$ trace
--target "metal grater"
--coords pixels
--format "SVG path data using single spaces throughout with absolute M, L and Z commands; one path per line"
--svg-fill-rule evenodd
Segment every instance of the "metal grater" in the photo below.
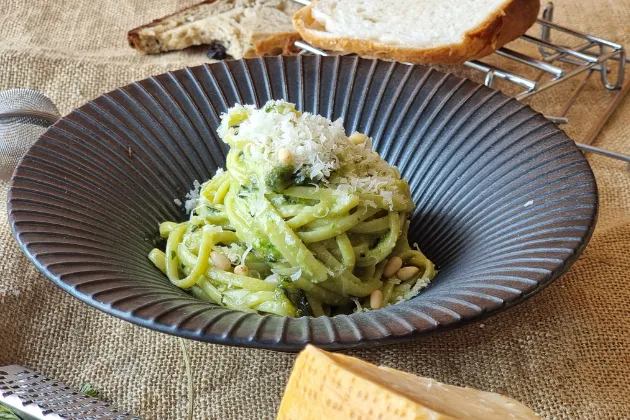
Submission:
M 53 379 L 45 377 L 38 373 L 17 365 L 0 367 L 0 403 L 12 410 L 22 419 L 27 420 L 43 419 L 50 420 L 95 420 L 99 419 L 108 420 L 141 420 L 140 418 L 118 410 L 109 403 L 104 402 L 64 385 Z

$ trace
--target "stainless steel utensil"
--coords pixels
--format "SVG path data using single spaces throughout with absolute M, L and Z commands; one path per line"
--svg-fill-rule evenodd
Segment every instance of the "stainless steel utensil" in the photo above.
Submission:
M 55 380 L 23 367 L 15 365 L 0 367 L 0 403 L 12 410 L 23 420 L 33 420 L 124 420 L 141 419 L 128 413 L 118 410 L 109 403 L 104 402 L 62 384 Z
M 11 89 L 0 92 L 0 180 L 9 180 L 20 159 L 47 128 L 59 118 L 59 112 L 53 102 L 41 92 L 30 89 Z

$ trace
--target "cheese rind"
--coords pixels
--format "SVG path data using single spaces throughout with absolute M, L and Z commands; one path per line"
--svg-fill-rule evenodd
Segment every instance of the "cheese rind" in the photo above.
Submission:
M 454 386 L 388 368 L 375 366 L 361 360 L 340 354 L 332 354 L 308 345 L 297 359 L 286 389 L 278 415 L 279 420 L 302 419 L 342 418 L 351 420 L 366 419 L 462 420 L 501 420 L 505 419 L 524 420 L 540 419 L 534 412 L 519 402 L 499 394 Z

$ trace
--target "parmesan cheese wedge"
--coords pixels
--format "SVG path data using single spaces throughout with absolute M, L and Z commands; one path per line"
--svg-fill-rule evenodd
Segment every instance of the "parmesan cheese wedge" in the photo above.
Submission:
M 308 345 L 298 357 L 286 388 L 278 415 L 278 420 L 337 419 L 404 419 L 427 420 L 499 420 L 512 419 L 519 420 L 540 419 L 534 412 L 519 402 L 498 394 L 443 384 L 432 379 L 420 377 L 388 368 L 375 366 L 361 360 L 340 354 L 329 353 Z

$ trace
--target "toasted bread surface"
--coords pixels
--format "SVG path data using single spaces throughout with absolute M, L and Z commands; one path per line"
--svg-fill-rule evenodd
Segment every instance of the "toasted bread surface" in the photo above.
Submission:
M 461 41 L 420 47 L 403 45 L 399 43 L 370 39 L 362 39 L 346 35 L 338 36 L 334 33 L 326 32 L 325 24 L 315 18 L 313 13 L 318 6 L 318 0 L 315 0 L 308 6 L 298 11 L 293 18 L 293 25 L 304 39 L 316 47 L 330 50 L 356 53 L 360 55 L 413 63 L 455 64 L 487 55 L 523 34 L 535 21 L 540 7 L 540 0 L 507 0 L 497 8 L 490 10 L 482 23 L 462 34 Z M 414 11 L 405 10 L 405 13 L 429 13 L 424 8 Z M 436 26 L 442 23 L 436 20 Z M 453 8 L 458 6 L 453 2 Z

